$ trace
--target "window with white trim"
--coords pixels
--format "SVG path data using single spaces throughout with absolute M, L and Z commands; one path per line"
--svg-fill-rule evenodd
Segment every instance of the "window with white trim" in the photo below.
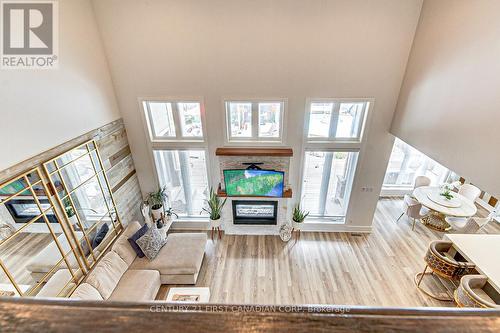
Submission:
M 149 127 L 150 136 L 152 141 L 204 141 L 204 135 L 202 121 L 201 103 L 197 101 L 144 101 L 144 107 Z
M 368 101 L 346 101 L 324 100 L 310 102 L 309 107 L 308 130 L 307 135 L 308 141 L 360 141 L 362 134 L 366 111 L 369 105 Z
M 448 169 L 396 137 L 388 165 L 383 184 L 382 191 L 400 190 L 404 193 L 413 190 L 414 183 L 417 176 L 427 176 L 431 181 L 431 186 L 437 186 L 447 181 L 450 174 Z M 393 192 L 395 195 L 400 193 Z
M 346 217 L 357 165 L 358 157 L 361 146 L 365 121 L 370 104 L 369 100 L 323 99 L 308 100 L 304 136 L 304 151 L 302 172 L 301 197 L 302 208 L 310 212 L 307 223 L 312 221 L 344 223 Z
M 283 124 L 285 104 L 284 100 L 230 100 L 225 102 L 226 116 L 226 130 L 228 142 L 260 142 L 277 142 L 279 143 L 283 141 Z
M 182 219 L 206 218 L 206 214 L 202 212 L 203 203 L 208 193 L 208 170 L 207 149 L 205 137 L 203 104 L 199 101 L 193 100 L 153 100 L 143 102 L 144 112 L 150 137 L 150 141 L 159 187 L 165 187 L 169 199 L 165 206 L 172 207 L 175 213 Z

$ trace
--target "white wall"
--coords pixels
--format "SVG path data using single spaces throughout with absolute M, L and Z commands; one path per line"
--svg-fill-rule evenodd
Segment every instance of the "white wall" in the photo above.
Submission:
M 116 119 L 120 118 L 112 84 L 90 0 L 61 0 L 59 4 L 59 60 L 59 68 L 52 70 L 0 70 L 0 170 L 4 169 Z
M 370 129 L 366 136 L 368 143 L 360 159 L 360 166 L 352 194 L 353 206 L 348 223 L 353 226 L 367 226 L 371 224 L 387 161 L 392 145 L 392 138 L 388 132 L 420 11 L 421 1 L 381 0 L 352 0 L 308 1 L 297 0 L 215 1 L 168 1 L 98 0 L 93 2 L 109 60 L 119 102 L 127 130 L 142 189 L 147 192 L 155 187 L 155 177 L 147 145 L 147 138 L 142 125 L 138 98 L 150 96 L 204 96 L 206 110 L 211 166 L 216 169 L 215 148 L 223 145 L 223 109 L 221 100 L 223 96 L 274 97 L 288 97 L 288 145 L 294 148 L 290 179 L 296 190 L 299 181 L 300 157 L 306 97 L 372 97 L 376 100 Z M 373 187 L 373 192 L 360 192 L 363 186 Z M 218 172 L 212 172 L 214 186 L 218 181 Z
M 500 179 L 499 175 L 500 157 L 498 150 L 500 139 L 500 22 L 500 0 L 426 0 L 423 7 L 421 19 L 415 39 L 391 132 L 435 160 L 458 173 L 484 190 L 496 195 L 500 195 Z

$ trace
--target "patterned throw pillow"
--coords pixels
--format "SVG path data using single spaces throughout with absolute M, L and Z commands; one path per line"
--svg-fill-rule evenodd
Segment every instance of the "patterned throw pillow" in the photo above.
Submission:
M 153 226 L 148 229 L 145 234 L 136 241 L 137 244 L 140 248 L 147 258 L 151 260 L 155 258 L 163 245 L 164 245 L 166 240 L 164 240 L 161 234 L 156 227 Z

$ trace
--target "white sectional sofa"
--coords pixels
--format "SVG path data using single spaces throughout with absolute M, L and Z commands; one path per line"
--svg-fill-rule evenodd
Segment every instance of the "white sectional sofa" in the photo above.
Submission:
M 110 251 L 100 260 L 84 282 L 76 288 L 71 297 L 75 299 L 124 301 L 139 301 L 154 300 L 161 284 L 195 284 L 203 261 L 207 236 L 203 233 L 176 233 L 168 235 L 166 243 L 162 248 L 155 259 L 150 261 L 146 258 L 138 258 L 127 239 L 135 233 L 141 226 L 138 222 L 131 222 L 112 246 Z

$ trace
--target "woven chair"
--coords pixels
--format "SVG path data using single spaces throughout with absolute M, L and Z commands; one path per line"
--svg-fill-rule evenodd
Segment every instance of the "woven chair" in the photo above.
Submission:
M 460 279 L 464 276 L 475 272 L 475 265 L 466 261 L 457 254 L 454 258 L 448 253 L 452 246 L 452 242 L 440 240 L 437 240 L 430 243 L 429 247 L 424 259 L 426 263 L 426 265 L 423 272 L 416 274 L 414 281 L 415 281 L 417 288 L 425 294 L 437 300 L 444 301 L 453 301 L 453 297 L 440 297 L 422 288 L 421 284 L 423 277 L 427 274 L 435 274 L 440 277 L 448 280 L 456 285 Z M 430 272 L 426 272 L 429 267 Z
M 500 308 L 500 294 L 489 285 L 487 283 L 487 277 L 483 275 L 467 275 L 462 277 L 459 287 L 455 290 L 454 295 L 455 301 L 459 307 L 484 308 Z

